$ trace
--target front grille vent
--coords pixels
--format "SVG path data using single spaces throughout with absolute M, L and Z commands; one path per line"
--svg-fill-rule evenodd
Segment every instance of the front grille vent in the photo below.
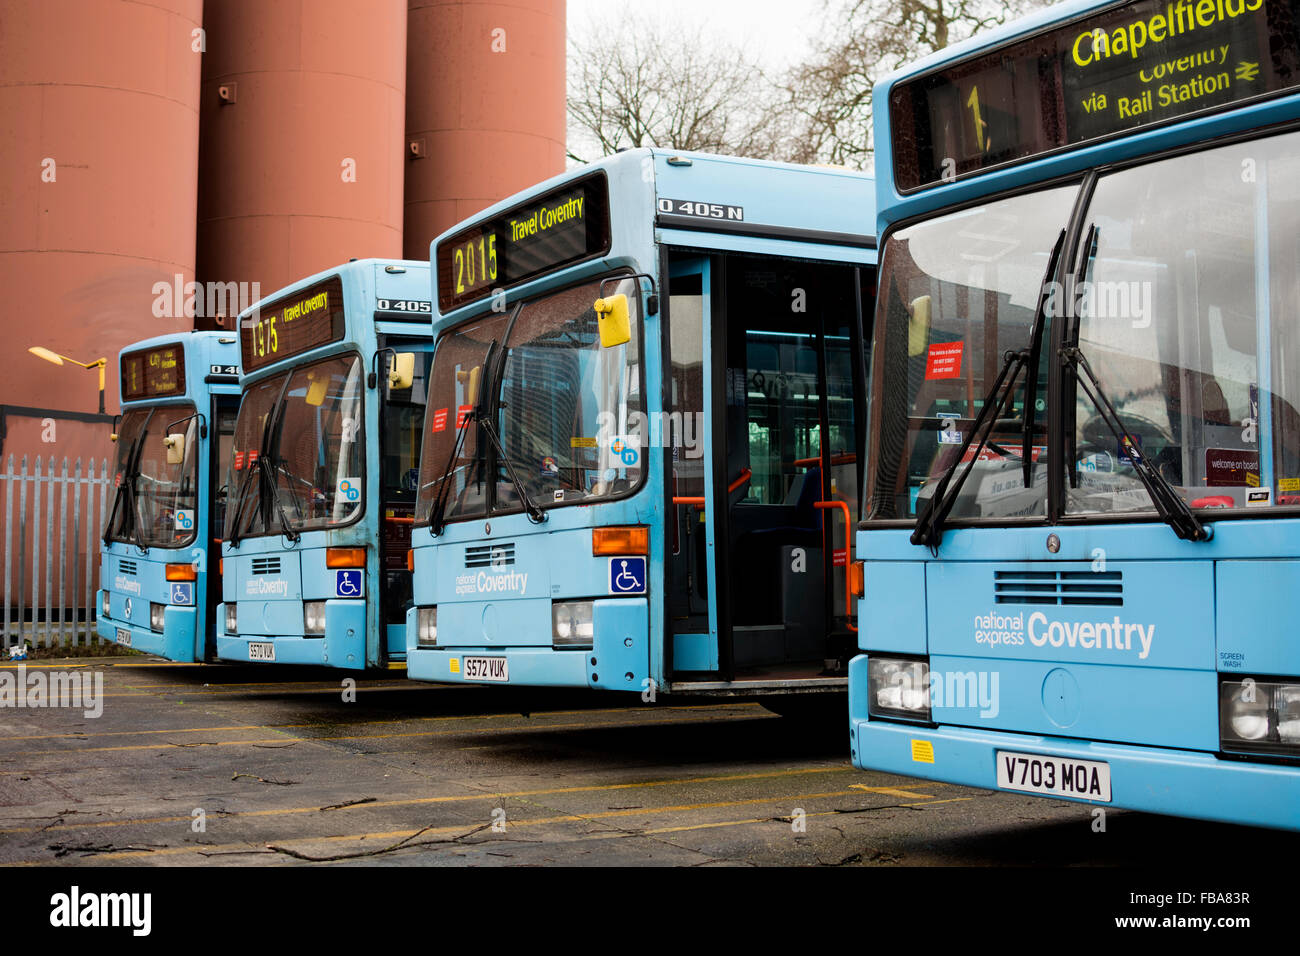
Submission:
M 995 571 L 994 586 L 994 601 L 999 604 L 1124 606 L 1122 572 L 1118 571 L 1094 572 L 1090 571 Z
M 133 576 L 137 574 L 137 566 L 135 562 L 123 559 L 119 559 L 119 571 L 120 573 Z
M 251 559 L 251 573 L 256 575 L 279 574 L 281 569 L 280 557 L 262 557 Z
M 467 547 L 465 555 L 465 568 L 490 568 L 511 566 L 515 564 L 515 546 L 512 542 L 499 544 Z

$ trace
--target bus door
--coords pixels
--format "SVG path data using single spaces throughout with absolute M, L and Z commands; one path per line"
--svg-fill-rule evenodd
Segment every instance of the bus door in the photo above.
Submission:
M 234 434 L 240 399 L 238 395 L 214 395 L 211 401 L 209 443 L 209 499 L 205 504 L 209 516 L 207 542 L 197 542 L 205 549 L 206 591 L 203 601 L 206 624 L 204 658 L 215 659 L 217 630 L 216 609 L 222 598 L 221 548 L 229 490 L 226 485 L 229 464 L 233 454 Z
M 857 523 L 863 392 L 857 270 L 852 266 L 737 255 L 672 263 L 669 291 L 673 421 L 701 410 L 698 442 L 673 443 L 675 535 L 669 535 L 672 609 L 674 674 L 689 670 L 713 671 L 724 680 L 785 680 L 840 675 L 853 649 L 853 620 L 849 612 L 847 578 L 853 529 Z
M 713 673 L 720 670 L 719 611 L 714 580 L 716 520 L 710 520 L 709 502 L 713 501 L 714 475 L 711 468 L 713 439 L 709 419 L 713 404 L 709 399 L 715 368 L 707 361 L 714 272 L 716 259 L 672 255 L 667 286 L 669 331 L 668 410 L 661 439 L 670 462 L 665 550 L 671 670 L 675 675 Z
M 409 381 L 403 380 L 395 386 L 386 380 L 380 383 L 385 402 L 379 412 L 381 471 L 379 550 L 381 626 L 388 660 L 405 660 L 406 612 L 413 604 L 412 576 L 407 563 L 418 482 L 418 472 L 428 377 L 434 346 L 429 340 L 389 340 L 380 343 L 398 354 L 414 354 Z M 380 357 L 380 367 L 394 368 L 394 360 L 388 352 Z

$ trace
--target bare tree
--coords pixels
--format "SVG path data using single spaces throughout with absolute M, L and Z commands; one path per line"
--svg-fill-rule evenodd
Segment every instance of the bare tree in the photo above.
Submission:
M 771 108 L 777 92 L 758 64 L 741 49 L 684 42 L 681 27 L 635 15 L 624 16 L 587 31 L 584 40 L 570 40 L 568 76 L 569 157 L 581 163 L 623 148 L 657 146 L 765 158 L 777 156 L 777 112 Z
M 876 80 L 896 68 L 1043 5 L 1044 0 L 824 0 L 824 22 L 821 39 L 806 62 L 790 71 L 782 85 L 785 99 L 780 109 L 789 117 L 788 140 L 777 148 L 788 158 L 797 162 L 828 162 L 863 168 L 872 160 L 871 99 Z

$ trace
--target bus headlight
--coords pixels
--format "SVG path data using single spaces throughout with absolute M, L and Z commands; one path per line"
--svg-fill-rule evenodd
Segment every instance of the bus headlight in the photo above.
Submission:
M 419 607 L 417 611 L 417 645 L 423 647 L 437 647 L 437 606 Z
M 234 635 L 238 633 L 237 614 L 237 607 L 236 603 L 232 601 L 225 604 L 225 632 L 229 635 Z
M 1281 681 L 1267 681 L 1245 678 L 1240 680 L 1223 680 L 1220 685 L 1220 730 L 1221 746 L 1224 750 L 1268 752 L 1283 754 L 1300 755 L 1300 683 L 1293 679 Z
M 150 626 L 152 631 L 159 632 L 164 631 L 165 611 L 165 605 L 152 602 L 150 604 Z
M 868 715 L 926 721 L 930 720 L 929 673 L 927 661 L 871 656 L 868 662 Z
M 325 601 L 320 601 L 304 602 L 303 608 L 304 622 L 304 633 L 309 636 L 317 636 L 325 634 Z
M 592 648 L 594 638 L 593 604 L 590 600 L 579 602 L 557 602 L 553 604 L 553 647 Z
M 101 593 L 101 606 L 102 616 L 106 618 L 110 616 L 110 592 L 105 588 Z

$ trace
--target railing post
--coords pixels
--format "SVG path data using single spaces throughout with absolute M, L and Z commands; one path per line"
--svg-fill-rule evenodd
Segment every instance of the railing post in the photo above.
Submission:
M 53 590 L 52 586 L 53 568 L 53 530 L 55 518 L 54 514 L 56 477 L 55 472 L 55 460 L 52 455 L 49 459 L 46 481 L 47 487 L 47 519 L 45 523 L 45 567 L 44 590 L 45 615 L 44 646 L 51 647 L 53 642 L 51 627 L 53 615 Z
M 99 518 L 96 526 L 101 526 L 107 521 L 107 511 L 108 489 L 110 481 L 108 463 L 106 458 L 101 460 L 100 465 L 101 479 L 99 485 L 100 492 L 99 499 Z M 93 566 L 98 574 L 99 565 L 97 560 Z M 100 581 L 98 586 L 102 587 L 104 582 Z M 97 609 L 95 613 L 97 620 Z M 90 560 L 88 553 L 88 561 Z
M 73 525 L 71 565 L 72 578 L 70 592 L 71 602 L 73 606 L 71 626 L 71 637 L 73 646 L 80 646 L 80 639 L 77 608 L 80 582 L 79 575 L 80 566 L 77 548 L 81 540 L 82 463 L 80 458 L 75 460 L 73 479 Z M 87 620 L 89 619 L 89 608 L 87 605 L 85 612 Z
M 11 615 L 11 579 L 13 563 L 12 537 L 13 509 L 14 458 L 12 452 L 8 458 L 5 476 L 5 533 L 4 556 L 4 619 L 3 646 L 6 650 L 10 644 L 9 640 Z
M 18 616 L 17 620 L 18 630 L 18 645 L 22 644 L 24 639 L 26 575 L 26 564 L 24 560 L 26 553 L 27 530 L 28 462 L 25 454 L 21 461 L 19 507 L 19 547 L 16 564 L 19 570 L 18 583 Z
M 69 558 L 67 544 L 68 460 L 65 455 L 62 461 L 60 477 L 60 498 L 59 571 L 58 594 L 59 603 L 58 642 L 60 646 L 67 646 L 66 617 L 67 594 L 66 583 Z M 75 548 L 72 557 L 74 565 L 76 559 Z
M 31 541 L 32 545 L 31 568 L 32 581 L 30 606 L 32 619 L 31 638 L 34 646 L 37 644 L 39 637 L 40 571 L 41 519 L 41 505 L 43 478 L 43 462 L 39 455 L 35 457 L 32 483 L 33 493 L 32 528 Z

